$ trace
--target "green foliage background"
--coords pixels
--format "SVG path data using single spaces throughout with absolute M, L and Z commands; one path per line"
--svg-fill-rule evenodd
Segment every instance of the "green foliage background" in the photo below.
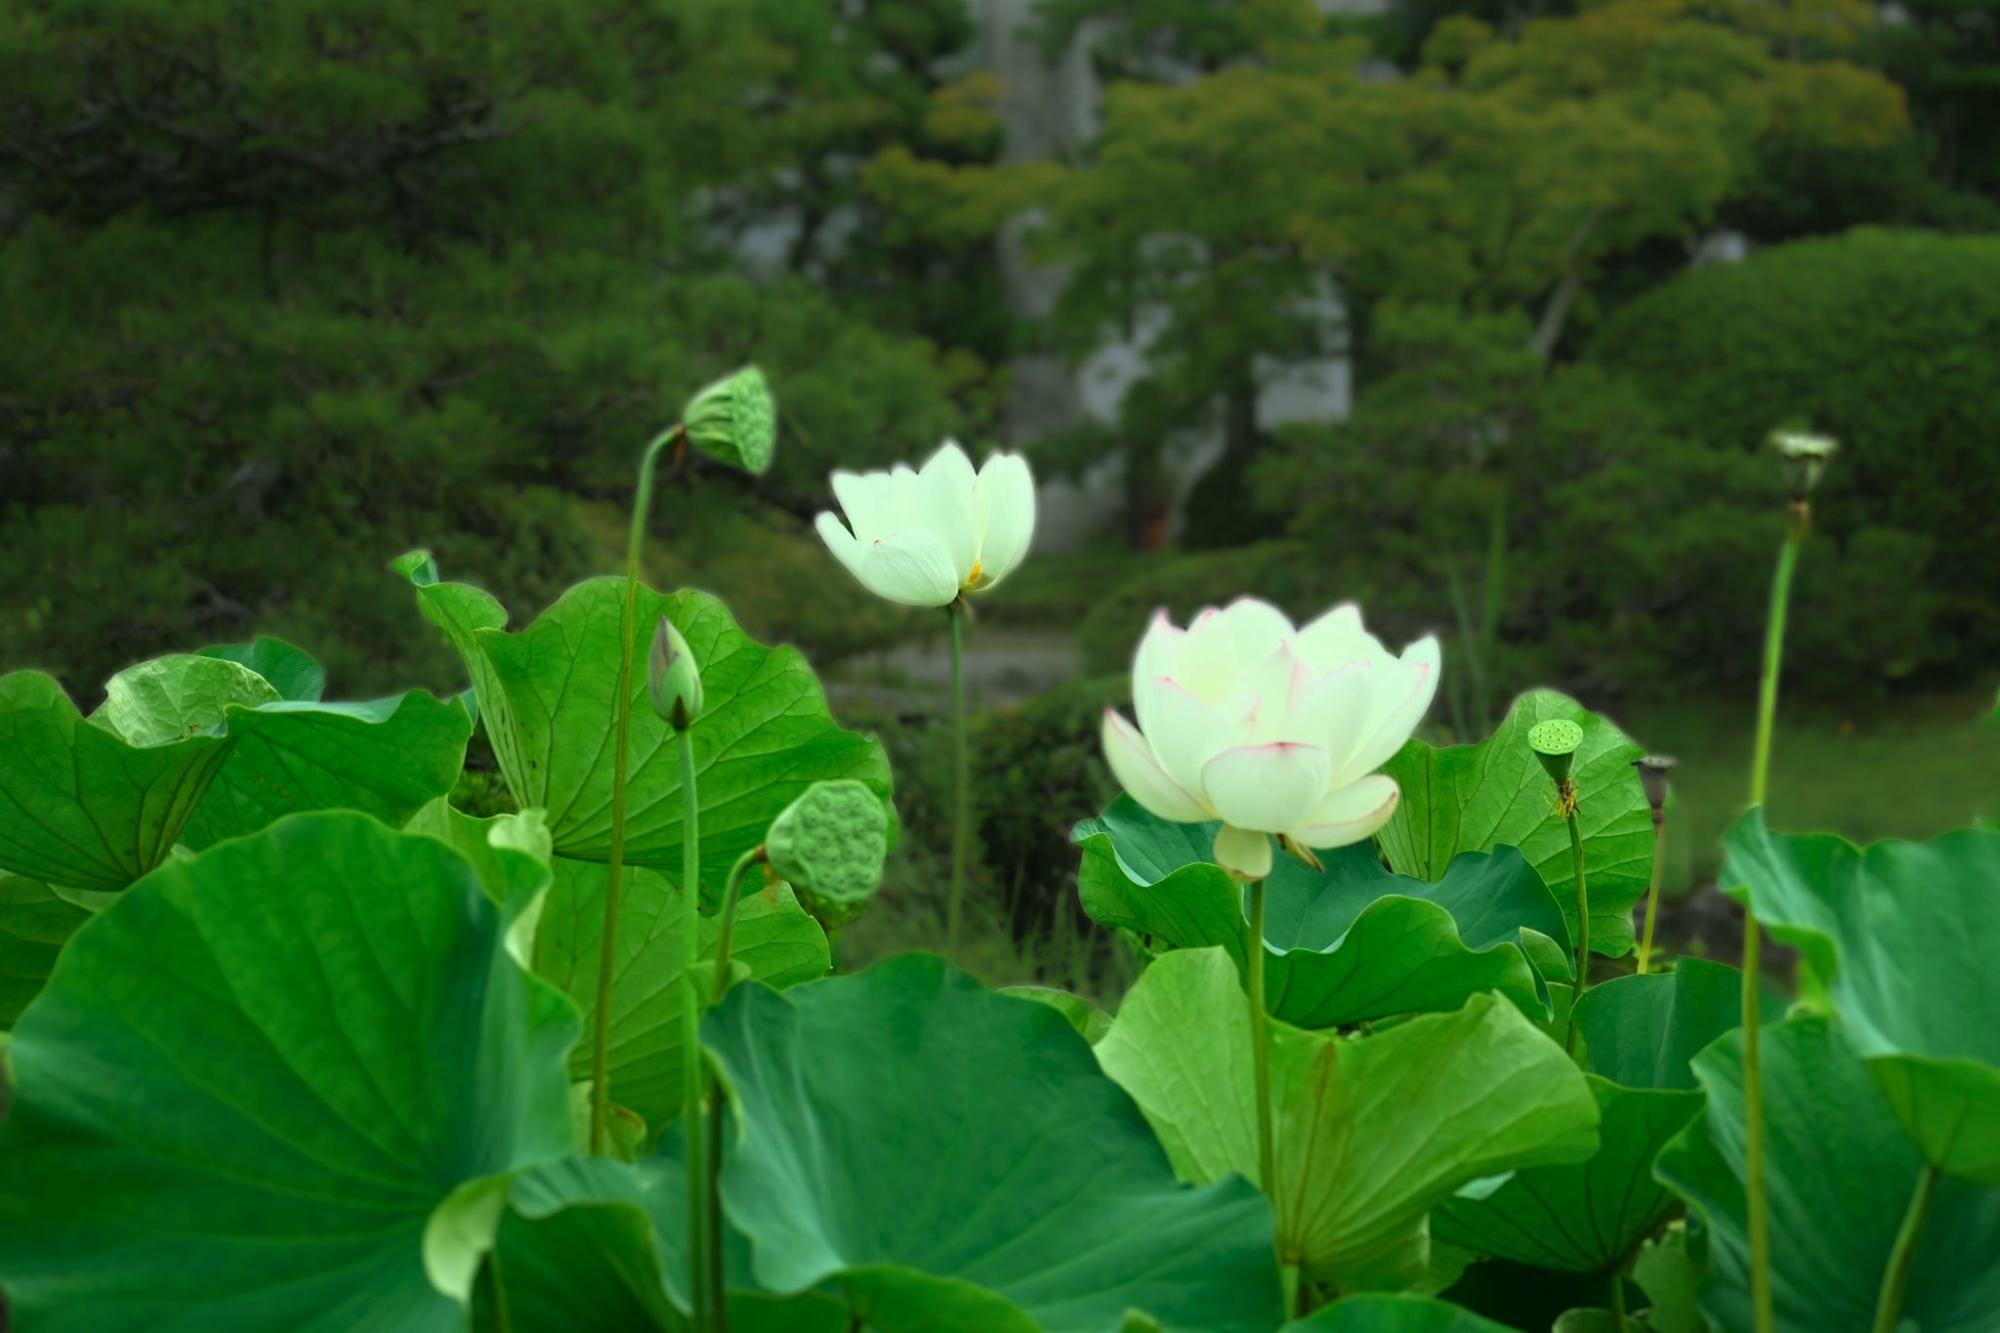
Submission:
M 1890 671 L 1928 661 L 1990 659 L 2000 647 L 2000 549 L 1991 538 L 2000 486 L 2000 238 L 1867 229 L 1772 249 L 1740 265 L 1700 268 L 1620 309 L 1598 334 L 1592 359 L 1631 378 L 1660 410 L 1665 426 L 1712 449 L 1752 452 L 1763 442 L 1774 402 L 1809 404 L 1812 423 L 1843 441 L 1838 467 L 1827 475 L 1819 525 L 1835 549 L 1874 566 L 1856 576 L 1877 582 L 1830 600 L 1880 612 L 1901 604 L 1915 614 L 1899 626 L 1900 654 L 1856 623 L 1843 638 L 1853 648 L 1877 653 Z
M 414 541 L 534 605 L 603 561 L 578 500 L 625 493 L 632 456 L 706 379 L 753 357 L 769 371 L 785 413 L 777 470 L 756 498 L 718 471 L 687 478 L 733 510 L 811 512 L 828 465 L 882 461 L 987 419 L 993 374 L 976 353 L 927 338 L 925 301 L 957 293 L 948 256 L 924 284 L 882 292 L 879 265 L 923 270 L 928 256 L 862 244 L 821 265 L 811 243 L 814 220 L 853 196 L 851 160 L 877 140 L 915 135 L 933 81 L 926 62 L 967 35 L 958 5 L 907 5 L 854 22 L 798 0 L 605 6 L 499 3 L 446 7 L 379 0 L 327 9 L 214 1 L 169 7 L 116 1 L 20 5 L 0 27 L 0 480 L 7 534 L 0 566 L 0 658 L 48 666 L 85 689 L 133 656 L 260 627 L 318 646 L 343 684 L 365 688 L 444 668 L 441 656 L 405 661 L 407 598 L 382 565 Z M 730 248 L 734 235 L 768 218 L 791 219 L 800 237 L 771 272 L 752 273 Z
M 1980 93 L 1997 67 L 1992 2 L 1914 6 L 1893 26 L 1852 0 L 1800 11 L 1668 0 L 1525 6 L 1513 0 L 1400 0 L 1377 16 L 1328 15 L 1309 0 L 1043 0 L 1031 36 L 1054 59 L 1078 41 L 1105 94 L 1092 132 L 1049 158 L 1007 143 L 993 13 L 972 0 L 483 0 L 450 8 L 399 0 L 280 7 L 233 0 L 21 0 L 0 21 L 0 666 L 48 669 L 87 707 L 115 669 L 159 651 L 274 632 L 314 650 L 343 698 L 464 679 L 385 564 L 415 544 L 525 612 L 617 561 L 633 458 L 701 383 L 748 359 L 766 368 L 781 407 L 775 468 L 755 481 L 696 458 L 661 485 L 645 573 L 655 586 L 712 589 L 759 639 L 796 641 L 821 668 L 914 640 L 928 622 L 871 597 L 833 569 L 807 526 L 833 469 L 918 457 L 945 435 L 1024 448 L 1043 477 L 1095 474 L 1099 547 L 1063 562 L 1041 553 L 996 596 L 986 625 L 1073 631 L 1089 678 L 986 719 L 979 744 L 983 888 L 1022 934 L 1069 929 L 1067 820 L 1102 803 L 1093 733 L 1145 618 L 1255 591 L 1302 615 L 1353 597 L 1389 641 L 1442 630 L 1451 664 L 1437 730 L 1470 738 L 1519 687 L 1545 680 L 1618 705 L 1743 687 L 1782 501 L 1761 433 L 1793 417 L 1844 438 L 1801 575 L 1814 609 L 1794 626 L 1795 697 L 1815 692 L 1845 708 L 1916 688 L 1960 688 L 1996 660 L 2000 597 L 1984 516 L 1995 504 L 1991 270 L 1997 175 Z M 1024 352 L 1087 359 L 1145 328 L 1148 358 L 1114 413 L 1031 438 L 1008 426 L 1009 369 Z M 925 899 L 924 829 L 941 826 L 942 729 L 886 726 L 932 711 L 909 689 L 896 705 L 836 705 L 892 733 L 912 830 L 894 879 Z M 1352 412 L 1278 426 L 1257 404 L 1273 378 L 1339 356 L 1353 367 Z M 1005 255 L 1065 265 L 1061 299 L 1031 317 L 1010 296 Z M 1740 233 L 1752 259 L 1686 270 L 1715 228 Z M 1191 448 L 1220 438 L 1222 458 L 1201 472 Z

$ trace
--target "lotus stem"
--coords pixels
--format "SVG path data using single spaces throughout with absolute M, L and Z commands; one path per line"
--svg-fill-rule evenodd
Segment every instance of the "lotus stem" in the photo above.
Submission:
M 1575 966 L 1575 984 L 1566 1031 L 1565 1050 L 1574 1055 L 1576 1031 L 1575 1013 L 1587 990 L 1589 981 L 1590 935 L 1590 909 L 1582 839 L 1579 824 L 1577 797 L 1573 784 L 1565 778 L 1560 787 L 1560 802 L 1566 814 L 1565 821 L 1572 852 L 1578 922 L 1578 935 Z
M 956 961 L 960 938 L 962 909 L 967 877 L 967 859 L 970 837 L 970 774 L 966 719 L 963 649 L 964 623 L 969 614 L 961 599 L 945 609 L 950 628 L 953 730 L 954 796 L 950 876 L 947 906 L 947 954 Z
M 484 1269 L 490 1297 L 493 1333 L 511 1333 L 511 1321 L 497 1240 L 497 1236 L 493 1247 L 488 1250 Z
M 1760 1056 L 1760 1016 L 1761 931 L 1752 902 L 1745 905 L 1741 986 L 1745 1096 L 1745 1153 L 1747 1224 L 1751 1261 L 1751 1283 L 1754 1333 L 1773 1333 L 1774 1318 L 1771 1282 L 1767 1183 L 1765 1177 L 1765 1121 Z M 1750 806 L 1764 806 L 1790 593 L 1799 553 L 1810 526 L 1810 507 L 1804 499 L 1794 499 L 1789 506 L 1786 537 L 1777 560 L 1769 605 L 1751 775 Z
M 703 1130 L 703 1073 L 699 1037 L 701 993 L 695 976 L 699 961 L 699 803 L 691 730 L 677 731 L 683 807 L 682 847 L 683 853 L 683 977 L 687 992 L 682 1014 L 684 1151 L 688 1174 L 688 1212 L 690 1247 L 690 1288 L 695 1326 L 700 1327 L 706 1308 L 706 1223 L 709 1205 Z
M 1248 883 L 1250 937 L 1248 955 L 1248 992 L 1257 1115 L 1260 1184 L 1268 1196 L 1275 1198 L 1276 1178 L 1268 1044 L 1268 1021 L 1265 986 L 1265 882 L 1260 879 Z
M 1284 1311 L 1286 1320 L 1298 1319 L 1304 1312 L 1300 1306 L 1301 1284 L 1300 1264 L 1287 1258 L 1281 1264 L 1280 1272 Z
M 720 917 L 715 959 L 716 973 L 713 1002 L 719 1004 L 726 994 L 729 984 L 733 922 L 736 914 L 742 882 L 751 866 L 761 863 L 765 858 L 765 848 L 760 845 L 743 854 L 733 866 L 729 875 Z
M 1873 1333 L 1895 1333 L 1899 1325 L 1907 1281 L 1940 1178 L 1937 1166 L 1926 1163 L 1920 1171 L 1914 1193 L 1897 1235 L 1884 1274 L 1872 1327 Z
M 1769 605 L 1751 775 L 1750 806 L 1764 805 L 1791 588 L 1798 557 L 1808 528 L 1809 513 L 1800 502 L 1794 502 L 1774 575 Z
M 604 916 L 592 1035 L 592 1094 L 589 1141 L 592 1155 L 603 1155 L 610 1103 L 609 1074 L 609 1037 L 612 979 L 617 959 L 616 936 L 624 852 L 627 805 L 627 771 L 640 564 L 658 455 L 664 447 L 682 437 L 683 427 L 678 425 L 654 438 L 643 452 L 628 537 L 625 596 L 621 617 L 620 660 L 614 704 L 614 762 L 611 797 L 612 827 L 608 858 Z
M 719 1086 L 710 1083 L 710 1129 L 707 1139 L 707 1224 L 704 1232 L 708 1239 L 707 1254 L 708 1289 L 711 1295 L 714 1333 L 727 1333 L 728 1321 L 726 1293 L 727 1289 L 723 1239 L 724 1225 L 719 1183 L 723 1168 L 723 1143 L 724 1099 Z
M 1615 1333 L 1627 1333 L 1628 1326 L 1624 1285 L 1625 1272 L 1624 1265 L 1620 1264 L 1611 1272 L 1609 1291 L 1610 1305 Z
M 1659 896 L 1663 875 L 1666 844 L 1666 818 L 1663 810 L 1655 810 L 1652 817 L 1654 835 L 1653 852 L 1643 931 L 1637 962 L 1637 974 L 1644 975 L 1648 973 L 1654 940 Z

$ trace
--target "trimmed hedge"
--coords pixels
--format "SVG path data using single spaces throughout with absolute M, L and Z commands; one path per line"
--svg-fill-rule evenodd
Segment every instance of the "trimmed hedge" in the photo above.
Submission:
M 1674 430 L 1714 446 L 1755 450 L 1773 426 L 1795 419 L 1836 436 L 1843 448 L 1815 508 L 1819 530 L 1849 548 L 1866 528 L 1889 528 L 1930 539 L 1929 585 L 1940 594 L 1941 628 L 1955 640 L 1960 660 L 1989 660 L 2000 648 L 2000 543 L 1994 536 L 2000 511 L 2000 238 L 1863 228 L 1839 236 L 1772 247 L 1739 264 L 1693 270 L 1623 307 L 1602 327 L 1590 355 L 1603 365 L 1632 377 Z

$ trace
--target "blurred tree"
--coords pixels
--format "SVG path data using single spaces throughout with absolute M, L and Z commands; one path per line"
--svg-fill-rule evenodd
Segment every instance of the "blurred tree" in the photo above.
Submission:
M 216 0 L 31 0 L 0 27 L 0 661 L 53 667 L 84 693 L 131 656 L 263 630 L 292 635 L 328 659 L 347 688 L 369 688 L 415 666 L 451 678 L 382 562 L 420 541 L 525 611 L 603 561 L 574 497 L 624 496 L 637 450 L 704 380 L 750 357 L 766 364 L 780 396 L 784 445 L 757 495 L 795 513 L 815 507 L 828 466 L 906 454 L 983 421 L 996 393 L 989 334 L 951 344 L 926 295 L 850 303 L 844 293 L 896 291 L 904 255 L 864 241 L 842 250 L 829 233 L 867 222 L 857 165 L 931 114 L 930 66 L 969 35 L 962 0 L 828 6 L 817 0 L 680 0 L 672 5 L 356 0 L 332 8 Z M 752 483 L 713 469 L 687 481 L 747 496 Z
M 1411 76 L 1380 78 L 1363 40 L 1331 33 L 1312 0 L 1197 6 L 1174 0 L 1057 0 L 1045 9 L 1054 39 L 1101 19 L 1101 63 L 1120 77 L 1107 88 L 1101 132 L 1083 159 L 1049 181 L 1049 169 L 878 161 L 869 182 L 916 227 L 947 217 L 961 238 L 998 225 L 1024 201 L 1048 197 L 1039 254 L 1067 266 L 1067 282 L 1051 323 L 1056 342 L 1080 358 L 1119 336 L 1143 347 L 1145 368 L 1110 427 L 1073 433 L 1076 464 L 1115 449 L 1131 475 L 1154 467 L 1163 440 L 1221 419 L 1225 455 L 1191 505 L 1191 538 L 1242 539 L 1258 522 L 1235 497 L 1263 433 L 1256 406 L 1260 385 L 1288 367 L 1348 351 L 1369 376 L 1368 313 L 1382 299 L 1444 303 L 1469 312 L 1528 311 L 1527 344 L 1545 359 L 1555 350 L 1604 262 L 1653 238 L 1698 236 L 1773 144 L 1882 145 L 1902 130 L 1901 94 L 1881 76 L 1808 50 L 1866 19 L 1852 0 L 1798 18 L 1680 0 L 1613 0 L 1567 17 L 1526 21 L 1509 34 L 1463 16 L 1437 23 Z
M 1588 692 L 1673 698 L 1750 678 L 1757 660 L 1745 630 L 1760 623 L 1769 560 L 1782 526 L 1782 485 L 1775 464 L 1759 450 L 1717 447 L 1632 380 L 1587 362 L 1545 367 L 1524 345 L 1528 322 L 1519 312 L 1469 317 L 1453 305 L 1390 305 L 1381 310 L 1375 333 L 1386 371 L 1344 424 L 1289 427 L 1252 470 L 1257 491 L 1290 516 L 1288 532 L 1303 550 L 1289 561 L 1320 579 L 1319 598 L 1366 594 L 1370 618 L 1402 636 L 1435 627 L 1447 635 L 1446 712 L 1459 736 L 1482 735 L 1513 690 L 1553 674 Z M 1814 610 L 1796 629 L 1812 646 L 1811 689 L 1855 697 L 1937 662 L 1950 601 L 1934 576 L 1940 543 L 1918 525 L 1891 526 L 1881 509 L 1843 516 L 1809 551 Z M 1508 576 L 1481 597 L 1476 572 L 1490 570 L 1495 549 Z
M 1902 0 L 1893 16 L 1868 33 L 1863 54 L 1908 91 L 1914 124 L 1933 149 L 1931 164 L 1936 175 L 1947 187 L 1976 192 L 1989 201 L 2000 201 L 2000 116 L 1994 111 L 2000 95 L 2000 3 L 1995 0 Z

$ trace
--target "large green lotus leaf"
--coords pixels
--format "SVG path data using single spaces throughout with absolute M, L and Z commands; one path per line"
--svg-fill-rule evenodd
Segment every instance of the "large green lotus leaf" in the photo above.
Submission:
M 266 636 L 259 636 L 250 642 L 217 644 L 197 650 L 199 656 L 225 659 L 243 665 L 266 680 L 283 700 L 298 702 L 316 702 L 321 699 L 325 684 L 324 671 L 310 655 L 285 641 Z
M 26 877 L 0 873 L 0 1031 L 9 1028 L 45 983 L 65 942 L 91 914 L 54 893 L 46 883 Z
M 483 817 L 471 816 L 451 805 L 448 798 L 440 797 L 424 805 L 402 826 L 405 831 L 424 834 L 446 842 L 475 869 L 491 897 L 512 917 L 527 909 L 533 893 L 549 888 L 554 862 L 546 821 L 539 810 Z
M 1511 1329 L 1449 1303 L 1418 1296 L 1384 1293 L 1361 1293 L 1343 1298 L 1285 1326 L 1281 1333 L 1515 1333 Z
M 657 872 L 634 867 L 625 869 L 619 903 L 618 958 L 613 978 L 609 1077 L 615 1102 L 636 1112 L 656 1129 L 679 1113 L 682 1096 L 682 1019 L 688 991 L 683 983 L 682 900 L 679 889 Z M 535 934 L 535 971 L 567 993 L 583 1013 L 586 1031 L 591 1031 L 601 959 L 604 896 L 608 872 L 602 865 L 557 856 L 554 881 Z M 788 885 L 774 883 L 748 893 L 740 901 L 731 943 L 732 959 L 769 986 L 783 987 L 825 976 L 832 964 L 824 930 L 799 906 Z M 712 961 L 720 922 L 716 918 L 699 918 L 700 957 Z M 571 1069 L 577 1080 L 590 1078 L 590 1044 L 585 1042 L 572 1054 Z
M 468 863 L 435 839 L 391 831 L 365 815 L 342 811 L 293 816 L 262 832 L 162 866 L 79 931 L 12 1037 L 17 1097 L 0 1135 L 0 1277 L 23 1327 L 96 1333 L 252 1330 L 461 1330 L 466 1309 L 432 1283 L 431 1217 L 479 1182 L 567 1152 L 570 1134 L 564 1059 L 578 1032 L 574 1009 L 551 987 L 517 968 L 502 946 L 503 924 Z
M 451 789 L 462 766 L 472 721 L 460 704 L 416 690 L 368 702 L 335 703 L 276 701 L 254 709 L 230 708 L 226 727 L 234 745 L 182 833 L 182 841 L 195 850 L 260 829 L 284 815 L 318 809 L 356 808 L 394 826 Z
M 0 677 L 0 869 L 78 889 L 108 891 L 120 890 L 160 862 L 170 850 L 229 752 L 230 737 L 201 733 L 159 746 L 134 745 L 100 722 L 85 719 L 53 678 L 31 670 Z
M 1708 1333 L 1707 1322 L 1700 1308 L 1700 1289 L 1705 1267 L 1689 1250 L 1686 1223 L 1674 1222 L 1657 1238 L 1643 1244 L 1631 1268 L 1632 1281 L 1643 1291 L 1650 1304 L 1645 1310 L 1646 1326 L 1652 1333 Z
M 1622 1262 L 1638 1243 L 1674 1210 L 1675 1200 L 1651 1175 L 1656 1155 L 1700 1110 L 1703 1098 L 1699 1092 L 1631 1089 L 1588 1074 L 1601 1117 L 1600 1148 L 1587 1162 L 1519 1171 L 1484 1198 L 1449 1198 L 1432 1216 L 1432 1233 L 1437 1239 L 1490 1255 L 1540 1267 L 1582 1272 L 1602 1271 Z
M 1766 1159 L 1776 1328 L 1787 1333 L 1870 1328 L 1885 1265 L 1924 1164 L 1867 1067 L 1851 1032 L 1837 1020 L 1807 1013 L 1763 1030 L 1760 1051 L 1768 1133 Z M 1656 1170 L 1706 1223 L 1710 1268 L 1702 1306 L 1720 1330 L 1751 1328 L 1743 1174 L 1743 1092 L 1740 1032 L 1727 1035 L 1695 1058 L 1693 1070 L 1708 1095 L 1707 1110 L 1662 1153 Z M 1985 1333 L 2000 1305 L 2000 1192 L 1947 1177 L 1941 1181 L 1911 1269 L 1902 1314 L 1924 1333 Z
M 471 725 L 462 708 L 417 692 L 370 703 L 326 704 L 287 697 L 252 664 L 272 669 L 293 693 L 317 688 L 304 677 L 311 660 L 287 645 L 262 641 L 152 659 L 120 672 L 107 683 L 104 706 L 85 720 L 53 679 L 29 671 L 0 679 L 0 868 L 92 893 L 117 891 L 159 863 L 178 840 L 198 848 L 255 830 L 285 814 L 320 808 L 357 808 L 396 824 L 453 785 Z
M 1863 849 L 1832 835 L 1789 837 L 1769 832 L 1759 810 L 1750 810 L 1726 836 L 1722 883 L 1754 908 L 1772 935 L 1797 948 L 1828 994 L 1919 1150 L 1942 1170 L 2000 1188 L 2000 987 L 1994 980 L 1995 959 L 2000 956 L 2000 832 L 1967 828 L 1924 843 L 1886 840 Z
M 1590 989 L 1575 1015 L 1586 1046 L 1590 1070 L 1612 1081 L 1633 1088 L 1695 1090 L 1698 1086 L 1691 1065 L 1694 1056 L 1717 1037 L 1741 1023 L 1741 973 L 1736 968 L 1696 958 L 1678 959 L 1672 972 L 1619 977 Z M 1783 1004 L 1767 994 L 1760 1010 L 1771 1023 L 1782 1019 Z
M 105 684 L 106 698 L 90 719 L 137 747 L 157 747 L 225 726 L 229 708 L 254 708 L 281 700 L 276 688 L 250 668 L 233 661 L 194 654 L 173 654 L 140 662 L 117 673 Z
M 508 1185 L 508 1211 L 498 1227 L 499 1276 L 513 1333 L 570 1333 L 578 1329 L 677 1333 L 688 1328 L 685 1233 L 686 1183 L 678 1156 L 678 1138 L 670 1132 L 665 1152 L 630 1165 L 608 1158 L 574 1156 L 519 1173 Z M 851 1326 L 844 1302 L 818 1292 L 786 1297 L 754 1289 L 748 1241 L 725 1224 L 725 1261 L 730 1327 L 735 1333 L 842 1333 Z M 489 1291 L 475 1315 L 475 1328 L 491 1327 Z
M 1633 947 L 1631 908 L 1648 887 L 1653 843 L 1649 808 L 1632 762 L 1645 752 L 1607 720 L 1554 691 L 1536 690 L 1519 697 L 1493 735 L 1475 745 L 1441 748 L 1413 740 L 1383 769 L 1402 788 L 1400 807 L 1378 837 L 1391 866 L 1400 873 L 1437 881 L 1460 853 L 1518 846 L 1549 887 L 1575 931 L 1573 858 L 1564 821 L 1555 814 L 1553 785 L 1527 744 L 1527 731 L 1537 723 L 1558 718 L 1577 722 L 1585 732 L 1573 766 L 1590 899 L 1592 951 L 1616 957 Z
M 721 1185 L 730 1221 L 749 1238 L 757 1285 L 776 1294 L 829 1288 L 872 1330 L 988 1330 L 992 1333 L 1112 1333 L 1128 1310 L 1143 1310 L 1166 1329 L 1261 1333 L 1281 1322 L 1269 1206 L 1239 1179 L 1193 1190 L 1179 1183 L 1133 1101 L 1098 1070 L 1086 1041 L 1049 1005 L 993 994 L 930 955 L 909 955 L 779 994 L 761 986 L 738 986 L 707 1019 L 702 1033 L 733 1096 L 741 1123 Z
M 1384 870 L 1371 844 L 1363 844 L 1326 854 L 1321 872 L 1290 856 L 1279 856 L 1266 886 L 1266 1001 L 1275 1015 L 1302 1028 L 1327 1028 L 1401 1013 L 1457 1009 L 1472 994 L 1495 989 L 1537 1015 L 1547 1014 L 1547 989 L 1527 956 L 1524 929 L 1567 938 L 1563 915 L 1538 875 L 1511 849 L 1457 858 L 1436 884 Z M 1101 817 L 1081 823 L 1072 835 L 1084 850 L 1078 885 L 1084 909 L 1100 923 L 1139 931 L 1179 948 L 1222 946 L 1245 974 L 1250 937 L 1243 887 L 1209 860 L 1216 826 L 1176 824 L 1157 818 L 1123 795 Z
M 1275 1138 L 1275 1201 L 1279 1250 L 1312 1274 L 1347 1288 L 1408 1284 L 1428 1262 L 1428 1213 L 1462 1187 L 1505 1172 L 1588 1158 L 1597 1147 L 1597 1106 L 1581 1072 L 1513 1006 L 1492 995 L 1479 995 L 1452 1014 L 1418 1016 L 1365 1039 L 1344 1039 L 1275 1025 L 1270 1052 Z M 1249 1016 L 1233 964 L 1221 949 L 1179 950 L 1153 962 L 1128 994 L 1111 1031 L 1094 1047 L 1100 1063 L 1138 1102 L 1183 1178 L 1201 1184 L 1233 1172 L 1254 1180 L 1259 1176 Z
M 571 1157 L 520 1172 L 508 1185 L 506 1214 L 499 1220 L 494 1247 L 497 1258 L 488 1281 L 498 1284 L 512 1333 L 567 1333 L 578 1328 L 616 1333 L 681 1333 L 690 1326 L 686 1314 L 668 1294 L 662 1239 L 655 1229 L 655 1217 L 679 1218 L 684 1207 L 684 1193 L 668 1197 L 660 1173 L 607 1158 Z M 491 1286 L 480 1286 L 473 1327 L 498 1327 Z
M 1485 1255 L 1543 1268 L 1592 1273 L 1620 1265 L 1675 1207 L 1673 1196 L 1653 1178 L 1657 1153 L 1700 1111 L 1703 1101 L 1688 1063 L 1694 1054 L 1740 1022 L 1740 972 L 1722 965 L 1685 958 L 1673 973 L 1624 977 L 1589 990 L 1575 1013 L 1586 1042 L 1588 1079 L 1601 1111 L 1601 1148 L 1585 1162 L 1523 1169 L 1484 1197 L 1448 1199 L 1433 1216 L 1433 1235 Z
M 772 820 L 815 780 L 858 779 L 886 803 L 892 791 L 888 766 L 879 742 L 839 728 L 810 669 L 795 649 L 761 646 L 741 632 L 720 600 L 692 590 L 665 596 L 644 587 L 639 591 L 631 706 L 626 861 L 679 877 L 681 824 L 680 766 L 674 735 L 647 700 L 644 665 L 655 622 L 664 613 L 680 630 L 702 670 L 704 713 L 691 729 L 700 797 L 702 877 L 718 887 L 739 855 L 761 843 Z M 435 582 L 435 567 L 407 556 L 400 566 L 417 586 L 421 606 L 466 659 L 481 713 L 503 774 L 520 806 L 546 809 L 559 855 L 590 861 L 606 861 L 610 848 L 614 710 L 625 583 L 621 578 L 594 579 L 573 587 L 524 631 L 507 633 L 505 612 L 489 595 L 463 585 Z

